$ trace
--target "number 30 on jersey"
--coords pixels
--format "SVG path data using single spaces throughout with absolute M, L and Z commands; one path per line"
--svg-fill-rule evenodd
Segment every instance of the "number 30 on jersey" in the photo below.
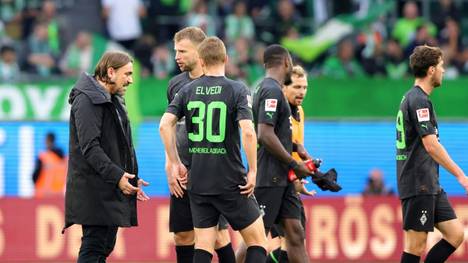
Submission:
M 192 124 L 197 126 L 198 129 L 193 129 L 198 131 L 197 133 L 193 132 L 188 133 L 188 138 L 192 141 L 197 142 L 201 142 L 204 138 L 206 134 L 206 136 L 206 140 L 210 142 L 215 143 L 223 142 L 225 138 L 225 134 L 227 111 L 227 107 L 225 103 L 221 101 L 213 101 L 207 104 L 202 101 L 191 101 L 187 104 L 187 108 L 189 111 L 193 110 L 198 115 L 193 115 L 191 119 Z M 218 129 L 219 133 L 217 135 L 213 133 L 213 128 L 214 118 L 216 109 L 219 111 Z M 205 119 L 206 121 L 206 133 L 205 135 Z

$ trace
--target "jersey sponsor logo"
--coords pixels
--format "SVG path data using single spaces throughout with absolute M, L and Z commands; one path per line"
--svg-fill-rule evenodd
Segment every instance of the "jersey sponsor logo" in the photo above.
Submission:
M 226 154 L 227 152 L 225 148 L 223 147 L 219 148 L 203 147 L 193 147 L 189 148 L 189 153 L 192 154 Z
M 271 119 L 273 118 L 273 114 L 275 113 L 272 112 L 267 112 L 265 113 L 268 118 Z
M 421 123 L 421 127 L 427 130 L 428 128 L 427 124 L 423 123 L 422 125 Z
M 259 205 L 260 214 L 263 216 L 264 214 L 265 216 L 265 213 L 266 205 Z
M 417 112 L 417 117 L 419 122 L 427 121 L 431 120 L 430 119 L 429 109 L 427 108 L 421 108 L 423 109 L 419 109 L 415 112 Z
M 266 99 L 265 102 L 265 111 L 271 111 L 276 112 L 277 104 L 277 99 Z
M 428 219 L 426 215 L 427 213 L 427 211 L 425 210 L 420 211 L 422 212 L 422 216 L 420 217 L 420 221 L 422 225 L 426 225 L 424 224 L 426 223 Z
M 407 155 L 403 154 L 400 154 L 396 155 L 396 160 L 399 161 L 403 161 L 407 159 Z

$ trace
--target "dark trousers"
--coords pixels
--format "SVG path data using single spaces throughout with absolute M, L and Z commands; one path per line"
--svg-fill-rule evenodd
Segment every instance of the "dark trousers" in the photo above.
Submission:
M 118 227 L 110 226 L 97 226 L 83 225 L 82 228 L 83 235 L 77 263 L 105 263 L 107 258 L 113 250 L 115 245 Z

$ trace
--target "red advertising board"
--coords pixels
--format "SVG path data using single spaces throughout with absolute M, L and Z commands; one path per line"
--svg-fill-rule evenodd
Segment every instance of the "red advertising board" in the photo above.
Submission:
M 366 261 L 370 262 L 399 260 L 402 248 L 401 211 L 398 199 L 390 197 L 381 197 L 365 198 L 355 197 L 323 198 L 308 199 L 304 201 L 307 215 L 306 244 L 311 261 Z M 61 232 L 64 220 L 62 199 L 35 199 L 1 198 L 0 203 L 0 262 L 19 262 L 24 261 L 35 262 L 74 261 L 80 244 L 81 228 L 76 225 L 68 229 L 63 236 Z M 151 262 L 175 261 L 175 256 L 172 237 L 168 230 L 168 198 L 153 198 L 148 202 L 139 204 L 139 227 L 120 229 L 115 249 L 111 258 L 112 262 L 146 261 Z M 468 228 L 468 200 L 463 197 L 450 198 L 458 216 Z M 467 241 L 466 240 L 451 258 L 457 261 L 468 261 Z M 440 233 L 431 233 L 428 243 L 429 247 L 440 238 Z M 240 241 L 239 234 L 232 232 L 234 247 Z

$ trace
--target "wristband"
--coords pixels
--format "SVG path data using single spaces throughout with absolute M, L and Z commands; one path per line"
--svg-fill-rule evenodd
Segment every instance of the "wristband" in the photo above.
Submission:
M 288 181 L 291 182 L 292 182 L 298 179 L 296 175 L 292 169 L 290 169 L 288 173 Z
M 292 161 L 288 163 L 288 168 L 293 170 L 299 166 L 298 163 L 294 160 L 292 160 Z

